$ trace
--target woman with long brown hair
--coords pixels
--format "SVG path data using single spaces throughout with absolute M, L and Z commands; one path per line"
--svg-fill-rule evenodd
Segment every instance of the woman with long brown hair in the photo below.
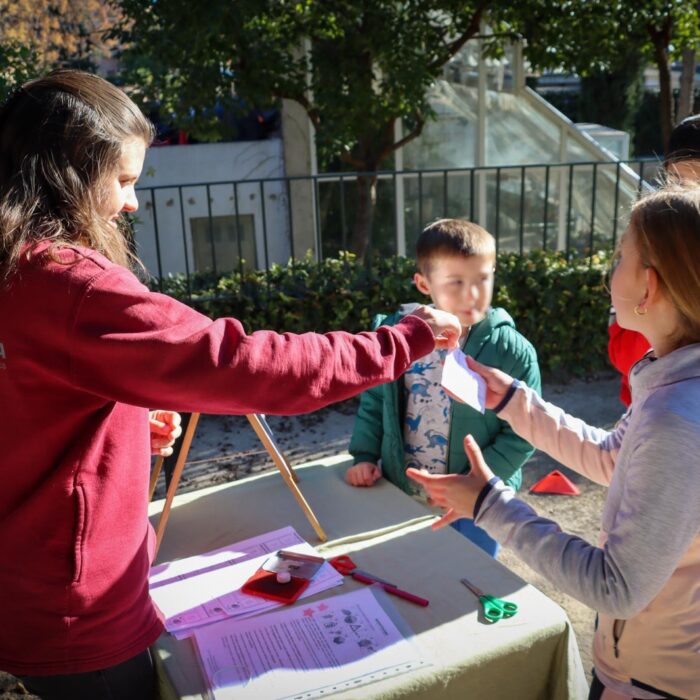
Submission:
M 162 619 L 148 595 L 148 575 L 155 540 L 147 519 L 149 454 L 154 443 L 149 434 L 148 407 L 215 413 L 301 413 L 338 401 L 378 383 L 395 379 L 416 359 L 434 349 L 437 335 L 454 346 L 461 330 L 455 316 L 423 307 L 397 326 L 355 336 L 343 332 L 297 335 L 261 331 L 248 335 L 234 318 L 211 320 L 171 298 L 147 291 L 130 269 L 134 263 L 120 219 L 137 208 L 135 187 L 152 134 L 151 126 L 125 94 L 99 77 L 75 71 L 60 71 L 23 85 L 0 110 L 0 430 L 2 488 L 0 492 L 0 594 L 0 668 L 20 676 L 28 689 L 46 699 L 151 698 L 154 692 L 153 666 L 147 649 L 163 630 Z M 166 446 L 178 428 L 165 424 L 156 448 Z

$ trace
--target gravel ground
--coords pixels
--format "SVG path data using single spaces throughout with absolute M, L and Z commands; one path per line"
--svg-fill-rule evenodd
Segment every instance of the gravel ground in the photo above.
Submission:
M 201 416 L 180 486 L 180 492 L 195 490 L 213 484 L 231 481 L 271 468 L 272 464 L 244 417 L 216 416 Z M 596 543 L 605 489 L 564 468 L 538 451 L 524 468 L 524 480 L 521 497 L 542 515 L 558 522 L 563 530 L 577 535 L 590 542 Z M 269 416 L 268 420 L 278 444 L 292 464 L 296 464 L 341 452 L 346 449 L 356 408 L 356 399 L 308 415 L 292 417 Z M 614 375 L 590 381 L 575 381 L 565 384 L 544 384 L 544 395 L 550 401 L 592 424 L 603 427 L 612 426 L 623 410 L 618 400 L 619 381 Z M 506 550 L 502 550 L 498 560 L 564 607 L 575 629 L 585 669 L 590 673 L 594 612 L 582 604 L 557 590 Z M 529 494 L 529 487 L 554 468 L 559 468 L 581 489 L 581 495 L 577 497 Z M 0 673 L 0 700 L 32 699 L 11 675 Z M 154 497 L 162 497 L 166 491 L 162 476 Z

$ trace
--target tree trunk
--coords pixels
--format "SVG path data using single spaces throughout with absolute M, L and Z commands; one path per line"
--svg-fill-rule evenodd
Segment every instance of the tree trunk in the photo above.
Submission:
M 671 73 L 668 52 L 668 33 L 670 33 L 670 27 L 650 33 L 654 48 L 654 56 L 659 74 L 660 96 L 660 119 L 664 154 L 667 149 L 674 121 L 673 116 L 673 106 L 671 84 Z
M 694 95 L 694 85 L 696 62 L 696 52 L 694 48 L 684 48 L 682 55 L 682 71 L 680 81 L 680 91 L 678 107 L 675 121 L 679 122 L 693 113 Z
M 372 228 L 376 204 L 376 186 L 377 180 L 376 175 L 358 175 L 356 182 L 357 188 L 357 203 L 351 250 L 362 259 L 371 247 Z

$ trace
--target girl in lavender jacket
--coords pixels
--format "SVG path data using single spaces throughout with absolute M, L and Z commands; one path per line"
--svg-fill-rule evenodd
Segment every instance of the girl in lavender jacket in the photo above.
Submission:
M 470 366 L 487 380 L 487 403 L 525 440 L 592 480 L 609 487 L 598 546 L 561 531 L 557 524 L 537 515 L 491 472 L 474 441 L 467 436 L 464 446 L 473 468 L 469 475 L 434 476 L 413 470 L 410 474 L 447 513 L 433 526 L 442 527 L 460 517 L 474 517 L 476 523 L 562 590 L 599 611 L 594 643 L 594 678 L 589 700 L 684 698 L 690 700 L 700 699 L 700 386 L 700 190 L 670 186 L 644 198 L 633 207 L 630 225 L 621 241 L 611 285 L 612 300 L 622 327 L 643 333 L 653 349 L 631 369 L 632 405 L 612 432 L 591 427 L 544 401 L 533 391 L 499 371 L 470 360 Z

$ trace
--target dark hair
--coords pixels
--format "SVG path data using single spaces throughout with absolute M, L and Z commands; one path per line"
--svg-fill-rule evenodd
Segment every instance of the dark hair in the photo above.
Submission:
M 495 256 L 495 241 L 492 235 L 480 226 L 467 220 L 459 219 L 440 219 L 428 225 L 419 236 L 416 248 L 417 265 L 422 274 L 428 274 L 432 259 L 437 257 L 456 256 L 470 257 L 476 255 L 484 256 L 488 255 Z
M 666 155 L 665 159 L 666 165 L 685 160 L 692 160 L 696 159 L 700 160 L 700 115 L 693 115 L 680 122 L 672 131 L 670 136 Z
M 13 94 L 0 109 L 0 280 L 9 278 L 23 249 L 29 252 L 35 243 L 48 240 L 52 242 L 51 250 L 63 245 L 77 244 L 97 250 L 115 263 L 127 266 L 134 261 L 124 233 L 117 233 L 97 212 L 105 179 L 117 167 L 125 140 L 139 137 L 147 146 L 153 138 L 153 127 L 125 93 L 98 76 L 74 70 L 60 70 L 26 83 Z
M 630 228 L 640 254 L 642 264 L 656 270 L 662 287 L 676 308 L 682 320 L 683 328 L 674 339 L 677 347 L 691 343 L 700 342 L 700 267 L 698 263 L 700 256 L 700 188 L 681 184 L 671 184 L 644 197 L 634 204 L 631 211 Z

